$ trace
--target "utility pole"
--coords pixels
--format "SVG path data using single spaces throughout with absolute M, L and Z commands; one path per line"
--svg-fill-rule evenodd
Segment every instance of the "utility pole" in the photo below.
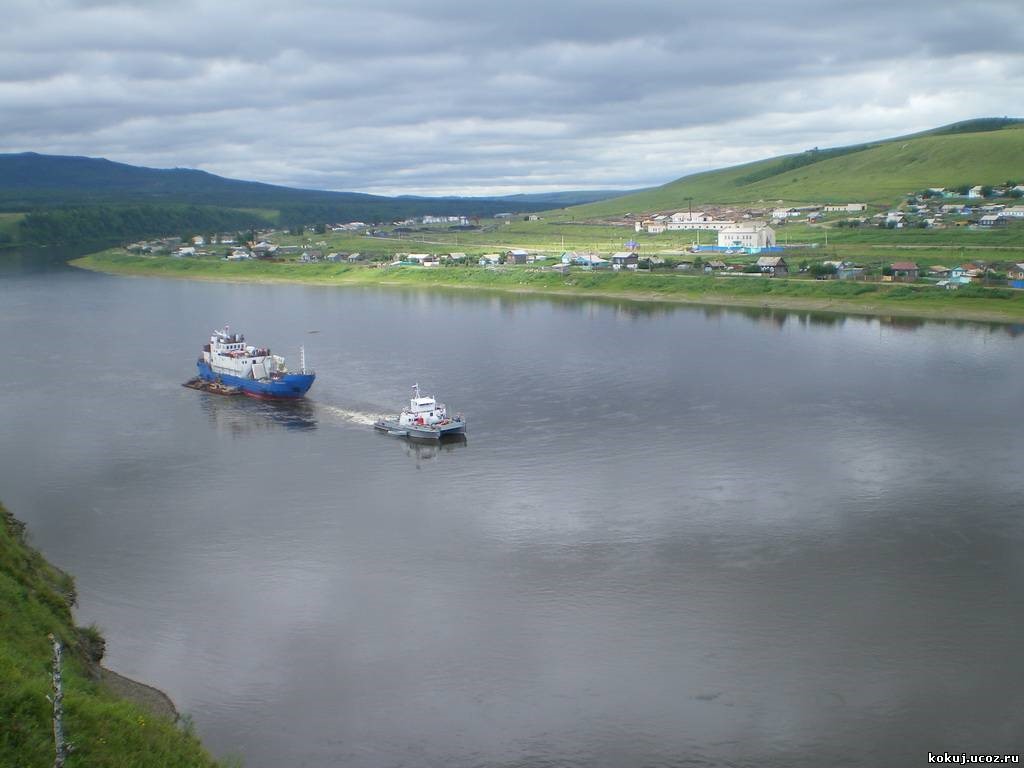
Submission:
M 71 750 L 71 746 L 65 741 L 62 722 L 63 708 L 63 696 L 61 659 L 62 647 L 60 642 L 51 632 L 48 636 L 53 645 L 53 660 L 52 683 L 54 694 L 52 698 L 48 696 L 53 706 L 53 726 L 55 750 L 54 768 L 63 768 L 66 759 Z

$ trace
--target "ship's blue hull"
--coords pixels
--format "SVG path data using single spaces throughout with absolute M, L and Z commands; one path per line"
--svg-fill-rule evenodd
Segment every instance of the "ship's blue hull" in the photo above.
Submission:
M 243 393 L 251 397 L 273 399 L 293 399 L 303 397 L 312 385 L 315 378 L 315 374 L 288 373 L 278 379 L 260 381 L 252 379 L 248 379 L 226 374 L 216 374 L 206 362 L 200 359 L 197 363 L 198 374 L 201 379 L 212 382 L 216 381 L 225 385 L 239 388 Z

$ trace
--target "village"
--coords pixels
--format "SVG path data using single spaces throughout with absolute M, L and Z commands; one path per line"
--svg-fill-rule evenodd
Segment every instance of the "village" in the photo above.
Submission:
M 829 257 L 816 243 L 779 241 L 780 234 L 797 225 L 817 231 L 827 247 L 830 232 L 889 230 L 897 241 L 901 231 L 969 228 L 978 231 L 1024 226 L 1024 185 L 1009 184 L 1004 187 L 929 188 L 910 194 L 897 207 L 881 208 L 862 202 L 766 207 L 689 206 L 685 211 L 661 211 L 593 223 L 615 234 L 630 228 L 645 244 L 631 238 L 618 250 L 509 247 L 488 250 L 485 246 L 506 225 L 517 220 L 540 223 L 542 216 L 500 213 L 481 223 L 480 217 L 428 215 L 381 224 L 358 221 L 310 226 L 308 230 L 325 238 L 314 242 L 301 236 L 308 228 L 164 238 L 127 245 L 129 252 L 185 258 L 218 258 L 230 261 L 267 260 L 311 264 L 324 262 L 362 264 L 373 268 L 404 267 L 478 266 L 487 268 L 526 267 L 567 273 L 570 269 L 662 271 L 730 277 L 792 277 L 823 280 L 873 280 L 883 282 L 924 283 L 952 291 L 971 283 L 1024 289 L 1024 260 L 1018 258 L 923 264 L 911 259 L 887 260 Z M 462 234 L 465 250 L 403 250 L 401 244 L 426 245 L 451 232 Z M 692 236 L 685 248 L 656 247 L 660 235 L 686 232 Z M 341 242 L 349 245 L 356 236 L 367 244 L 357 250 L 330 247 Z

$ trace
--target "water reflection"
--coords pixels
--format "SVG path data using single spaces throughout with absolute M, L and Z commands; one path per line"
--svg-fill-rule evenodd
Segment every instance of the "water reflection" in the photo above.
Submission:
M 243 396 L 228 396 L 209 393 L 196 392 L 201 407 L 217 430 L 239 436 L 253 432 L 282 428 L 292 430 L 311 430 L 317 428 L 318 423 L 314 406 L 308 400 L 284 401 L 259 400 Z
M 406 455 L 413 459 L 417 469 L 422 469 L 423 462 L 437 459 L 467 445 L 467 435 L 449 435 L 439 441 L 426 441 L 413 438 L 402 438 L 398 441 L 403 445 Z
M 21 276 L 42 273 L 68 271 L 73 269 L 66 264 L 69 260 L 110 247 L 113 243 L 101 241 L 91 243 L 55 246 L 25 246 L 0 248 L 0 276 Z
M 983 328 L 1013 337 L 1024 334 L 1024 324 L 896 315 L 876 317 L 865 315 L 844 313 L 840 307 L 833 310 L 807 310 L 760 306 L 702 304 L 698 301 L 683 303 L 675 301 L 628 299 L 619 297 L 589 296 L 584 294 L 510 293 L 497 289 L 478 288 L 469 293 L 466 289 L 432 285 L 425 291 L 422 286 L 397 286 L 372 290 L 382 293 L 401 292 L 403 304 L 414 305 L 423 310 L 442 305 L 449 307 L 485 306 L 509 318 L 531 305 L 554 307 L 560 312 L 591 317 L 601 316 L 611 307 L 617 319 L 640 320 L 664 315 L 701 313 L 707 321 L 719 321 L 728 317 L 741 317 L 761 326 L 782 330 L 790 317 L 804 326 L 839 327 L 851 319 L 866 324 L 879 324 L 902 331 L 913 331 L 926 326 L 941 325 L 957 328 Z

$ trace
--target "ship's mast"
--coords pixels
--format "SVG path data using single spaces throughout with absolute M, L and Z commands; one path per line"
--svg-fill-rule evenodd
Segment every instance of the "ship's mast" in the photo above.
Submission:
M 300 366 L 300 370 L 302 374 L 307 374 L 306 366 L 305 353 L 304 346 L 300 346 L 299 354 L 300 360 L 299 359 Z

